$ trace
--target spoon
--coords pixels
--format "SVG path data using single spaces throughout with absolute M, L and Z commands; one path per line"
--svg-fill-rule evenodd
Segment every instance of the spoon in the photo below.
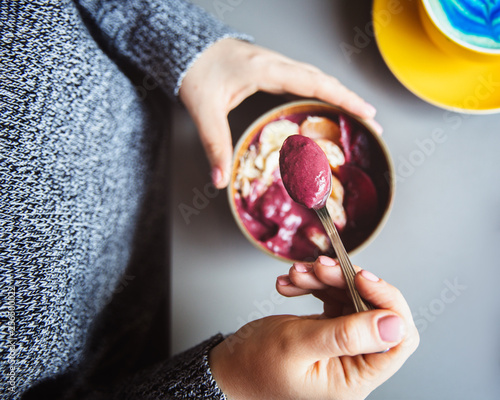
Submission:
M 356 287 L 355 286 L 354 279 L 356 272 L 351 262 L 347 252 L 341 240 L 337 230 L 325 205 L 315 210 L 321 221 L 331 241 L 333 247 L 337 255 L 342 271 L 347 283 L 349 291 L 353 300 L 356 312 L 373 310 L 374 308 L 371 304 L 364 301 L 361 297 Z
M 317 213 L 330 239 L 336 253 L 352 299 L 357 312 L 372 310 L 373 306 L 362 299 L 355 285 L 354 280 L 356 273 L 326 206 L 326 202 L 332 192 L 332 175 L 328 160 L 322 149 L 311 139 L 302 135 L 291 135 L 284 142 L 280 151 L 280 173 L 285 188 L 292 199 Z

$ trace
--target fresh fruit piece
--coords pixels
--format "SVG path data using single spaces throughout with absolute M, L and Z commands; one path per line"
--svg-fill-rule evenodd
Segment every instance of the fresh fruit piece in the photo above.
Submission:
M 331 168 L 335 170 L 339 166 L 345 164 L 345 157 L 343 152 L 339 146 L 330 140 L 326 139 L 315 139 L 316 142 L 325 153 L 329 162 Z
M 337 144 L 340 144 L 340 138 L 341 134 L 339 126 L 334 122 L 328 118 L 317 116 L 309 116 L 304 120 L 300 126 L 300 133 L 314 140 L 319 139 L 326 139 L 332 141 Z
M 346 213 L 343 206 L 343 203 L 345 192 L 344 188 L 341 182 L 332 174 L 332 191 L 326 203 L 326 206 L 333 221 L 339 231 L 342 231 L 346 225 L 347 220 Z
M 319 232 L 323 231 L 323 236 L 325 233 L 318 218 L 317 224 L 307 225 L 297 230 L 297 231 L 292 238 L 291 254 L 293 259 L 313 261 L 321 254 L 331 254 L 331 248 L 329 240 L 326 236 L 325 238 L 328 243 L 328 247 L 321 237 L 315 235 L 322 235 Z M 317 246 L 320 245 L 323 249 Z
M 358 131 L 352 138 L 351 145 L 351 162 L 357 165 L 365 170 L 369 170 L 371 163 L 371 158 L 369 148 L 369 141 L 367 136 L 361 132 Z
M 287 137 L 299 133 L 299 126 L 295 123 L 285 119 L 271 122 L 266 125 L 261 132 L 259 140 L 260 144 L 260 154 L 265 157 L 274 150 L 279 150 Z
M 378 199 L 376 189 L 372 181 L 368 175 L 359 168 L 348 164 L 339 167 L 338 176 L 343 185 L 345 191 L 343 204 L 347 215 L 347 221 L 350 227 L 365 227 L 371 225 L 374 221 L 377 215 L 378 205 Z
M 248 178 L 244 177 L 237 176 L 237 177 L 234 184 L 235 188 L 235 189 L 239 191 L 243 197 L 247 197 L 250 193 L 251 184 Z
M 275 150 L 266 157 L 262 174 L 262 179 L 269 184 L 273 182 L 275 174 L 275 171 L 279 169 L 279 150 Z
M 340 143 L 344 152 L 345 158 L 347 162 L 351 162 L 351 143 L 352 127 L 350 123 L 345 116 L 339 115 L 340 139 Z
M 327 201 L 326 206 L 329 213 L 335 225 L 339 232 L 345 228 L 347 222 L 347 218 L 345 210 L 342 204 L 330 197 Z
M 330 248 L 330 241 L 328 237 L 323 230 L 318 227 L 314 226 L 310 226 L 306 228 L 305 227 L 304 232 L 307 238 L 318 248 L 324 253 Z
M 341 205 L 342 205 L 344 197 L 344 192 L 345 194 L 344 188 L 342 184 L 338 178 L 336 176 L 332 175 L 332 190 L 330 196 L 330 197 Z
M 257 152 L 254 146 L 241 156 L 237 172 L 237 176 L 247 178 L 251 180 L 260 177 L 261 173 L 257 167 L 255 161 L 257 157 Z
M 256 167 L 256 163 L 257 153 L 254 145 L 240 159 L 235 180 L 235 188 L 240 191 L 243 197 L 249 196 L 251 183 L 261 175 L 261 171 Z
M 340 133 L 340 143 L 344 152 L 346 162 L 349 163 L 354 164 L 366 170 L 370 168 L 371 161 L 370 156 L 370 149 L 368 137 L 361 130 L 354 130 L 351 122 L 344 116 L 340 115 L 339 117 Z

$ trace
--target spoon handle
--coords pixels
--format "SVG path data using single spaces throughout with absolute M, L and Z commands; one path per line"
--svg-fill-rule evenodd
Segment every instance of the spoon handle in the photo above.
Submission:
M 371 304 L 364 301 L 361 297 L 356 287 L 355 286 L 354 279 L 356 272 L 350 260 L 336 228 L 326 207 L 324 206 L 315 210 L 321 221 L 332 243 L 332 245 L 337 255 L 339 262 L 347 283 L 349 291 L 352 297 L 356 311 L 358 312 L 363 311 L 373 310 L 374 308 Z

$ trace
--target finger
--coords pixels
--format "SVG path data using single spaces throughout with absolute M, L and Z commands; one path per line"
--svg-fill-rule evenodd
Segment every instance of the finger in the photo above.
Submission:
M 313 263 L 294 263 L 289 272 L 289 277 L 292 283 L 297 287 L 302 289 L 315 290 L 320 290 L 325 289 L 329 286 L 319 280 L 314 273 L 313 267 Z
M 337 260 L 331 258 L 326 256 L 319 256 L 313 266 L 315 274 L 320 281 L 332 287 L 340 289 L 347 289 L 347 284 L 344 275 L 340 266 Z M 353 266 L 357 272 L 361 269 L 357 266 Z
M 391 376 L 417 348 L 419 343 L 419 335 L 417 330 L 409 307 L 401 292 L 395 287 L 380 279 L 373 274 L 363 269 L 356 275 L 355 279 L 356 285 L 362 297 L 369 301 L 376 307 L 382 309 L 389 309 L 396 312 L 400 315 L 405 326 L 405 334 L 402 342 L 393 348 L 386 354 L 375 354 L 367 356 L 367 360 L 376 370 L 385 370 L 391 374 L 386 377 Z
M 390 311 L 374 310 L 373 311 L 358 313 L 331 319 L 306 319 L 298 320 L 297 324 L 302 320 L 302 326 L 296 328 L 299 343 L 305 343 L 302 348 L 304 352 L 303 356 L 311 360 L 345 356 L 352 356 L 380 352 L 397 345 L 401 342 L 405 334 L 404 330 L 405 326 L 400 316 Z
M 360 270 L 355 277 L 355 284 L 361 296 L 372 304 L 377 308 L 382 309 L 389 309 L 396 312 L 408 321 L 413 321 L 411 311 L 401 292 L 396 288 L 385 281 L 379 278 L 369 271 Z
M 295 286 L 291 281 L 288 275 L 282 275 L 277 277 L 276 284 L 276 290 L 282 295 L 286 297 L 293 297 L 305 295 L 309 294 L 313 291 L 309 290 L 300 288 Z
M 211 174 L 212 180 L 215 186 L 220 189 L 226 187 L 229 181 L 232 155 L 232 142 L 229 124 L 227 118 L 226 110 L 205 104 L 203 110 L 194 118 L 203 146 L 211 167 Z M 214 100 L 213 105 L 220 104 Z
M 314 263 L 294 263 L 289 272 L 289 277 L 295 286 L 307 289 L 321 290 L 329 287 L 340 288 L 345 288 L 346 286 L 345 281 L 339 266 L 338 261 L 326 256 L 319 256 Z M 315 272 L 322 267 L 323 267 L 318 276 Z
M 295 263 L 290 270 L 288 277 L 295 288 L 305 289 L 305 291 L 293 290 L 288 289 L 286 292 L 288 296 L 308 294 L 311 293 L 316 297 L 325 303 L 325 310 L 334 304 L 334 309 L 340 308 L 344 309 L 346 304 L 352 304 L 352 300 L 346 290 L 347 287 L 344 276 L 340 267 L 338 261 L 326 256 L 319 256 L 314 263 Z M 342 303 L 337 306 L 336 303 Z
M 383 132 L 383 128 L 382 127 L 376 120 L 372 119 L 365 119 L 365 123 L 369 125 L 374 131 L 376 133 L 380 136 Z
M 281 93 L 286 92 L 305 97 L 316 98 L 341 107 L 354 114 L 368 120 L 373 119 L 376 113 L 376 109 L 355 93 L 348 89 L 335 78 L 322 72 L 318 69 L 309 65 L 288 59 L 285 59 L 271 64 L 259 85 L 259 89 L 275 93 Z

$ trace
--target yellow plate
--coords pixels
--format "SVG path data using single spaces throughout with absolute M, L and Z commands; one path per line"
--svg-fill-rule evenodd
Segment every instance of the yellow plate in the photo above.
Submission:
M 400 82 L 416 95 L 428 102 L 442 108 L 458 112 L 473 113 L 493 113 L 500 112 L 500 56 L 480 54 L 464 48 L 445 38 L 432 23 L 419 0 L 373 0 L 373 23 L 375 36 L 382 56 L 390 69 Z

